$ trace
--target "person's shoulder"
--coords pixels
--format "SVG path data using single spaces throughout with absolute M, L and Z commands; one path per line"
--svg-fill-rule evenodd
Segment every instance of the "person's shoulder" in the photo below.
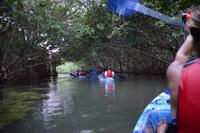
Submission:
M 172 72 L 182 69 L 184 66 L 184 64 L 183 64 L 178 61 L 173 61 L 169 66 L 167 70 L 167 72 Z
M 179 79 L 181 74 L 182 69 L 183 71 L 184 64 L 183 64 L 178 61 L 173 61 L 169 66 L 167 70 L 167 76 L 168 80 L 172 80 Z
M 196 59 L 192 59 L 185 64 L 184 67 L 185 68 L 189 68 L 187 67 L 191 66 L 196 63 L 200 61 L 199 59 L 195 58 Z

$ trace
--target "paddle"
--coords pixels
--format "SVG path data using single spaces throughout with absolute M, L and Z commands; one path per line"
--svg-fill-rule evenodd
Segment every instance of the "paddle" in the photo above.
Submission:
M 107 5 L 110 10 L 114 11 L 117 15 L 127 17 L 134 15 L 137 12 L 139 12 L 145 15 L 147 15 L 162 21 L 168 24 L 170 24 L 174 26 L 179 28 L 183 28 L 184 27 L 184 23 L 180 21 L 166 15 L 158 12 L 147 7 L 139 3 L 139 0 L 108 0 L 108 1 Z

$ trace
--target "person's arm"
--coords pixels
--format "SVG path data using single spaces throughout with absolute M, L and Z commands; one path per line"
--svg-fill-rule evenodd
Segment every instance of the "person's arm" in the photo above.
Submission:
M 112 72 L 112 76 L 113 78 L 115 74 L 113 70 Z
M 181 74 L 182 69 L 186 63 L 189 59 L 192 52 L 193 46 L 192 41 L 192 37 L 193 36 L 189 35 L 188 36 L 183 44 L 179 49 L 176 55 L 175 59 L 170 65 L 168 68 L 167 72 L 168 86 L 171 91 L 170 98 L 171 96 L 171 117 L 176 118 L 177 110 L 178 96 L 179 86 L 179 82 Z

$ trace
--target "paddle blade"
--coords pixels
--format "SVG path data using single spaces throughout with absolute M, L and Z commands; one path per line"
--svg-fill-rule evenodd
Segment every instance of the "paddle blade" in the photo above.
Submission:
M 128 17 L 136 13 L 135 9 L 137 4 L 138 2 L 139 4 L 139 0 L 108 0 L 108 1 L 107 5 L 110 10 L 114 11 L 117 15 L 122 16 Z

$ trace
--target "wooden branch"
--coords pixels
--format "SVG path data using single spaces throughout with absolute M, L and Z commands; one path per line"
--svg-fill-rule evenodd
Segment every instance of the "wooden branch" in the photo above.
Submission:
M 154 59 L 159 60 L 159 61 L 168 65 L 169 65 L 169 62 L 154 56 L 145 52 L 139 50 L 135 48 L 131 48 L 131 49 L 132 49 L 136 52 L 150 57 Z M 116 47 L 120 47 L 124 48 L 125 47 L 129 48 L 131 47 L 129 47 L 125 45 L 118 45 L 110 44 Z
M 43 64 L 47 64 L 49 62 L 43 62 L 41 63 L 34 64 L 32 65 L 28 65 L 20 68 L 14 71 L 7 74 L 7 75 L 11 75 L 17 72 L 24 71 L 28 68 L 30 68 L 38 66 Z
M 144 52 L 134 48 L 132 49 L 136 52 L 150 57 L 160 61 L 161 62 L 165 63 L 165 64 L 169 65 L 169 62 L 154 56 Z
M 8 29 L 12 26 L 10 26 L 12 22 L 10 19 L 9 20 L 6 24 L 6 25 L 1 31 L 5 32 L 9 30 Z
M 42 54 L 39 55 L 31 58 L 29 57 L 23 57 L 25 58 L 29 58 L 26 60 L 31 61 L 36 60 L 42 56 Z
M 4 67 L 5 65 L 8 54 L 7 51 L 4 55 L 2 62 L 2 64 L 0 64 L 0 66 Z M 1 70 L 2 72 L 2 67 Z
M 21 50 L 21 54 L 20 52 L 19 56 L 16 57 L 15 60 L 14 60 L 3 70 L 6 71 L 10 68 L 17 62 L 21 59 L 22 59 L 24 52 L 26 48 L 26 46 Z
M 66 19 L 78 11 L 80 8 L 77 8 L 77 9 L 69 14 L 62 18 L 59 19 L 61 20 L 62 19 Z

